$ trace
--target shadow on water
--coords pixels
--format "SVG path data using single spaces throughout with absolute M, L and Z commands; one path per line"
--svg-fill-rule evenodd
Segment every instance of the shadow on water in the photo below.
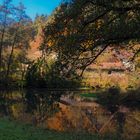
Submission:
M 24 105 L 23 111 L 24 109 L 25 113 L 34 114 L 36 113 L 41 117 L 45 116 L 46 112 L 48 115 L 49 116 L 58 110 L 58 101 L 60 100 L 61 92 L 48 91 L 44 90 L 34 89 L 27 89 L 25 90 L 15 90 L 17 91 L 8 90 L 0 91 L 0 114 L 6 116 L 12 116 L 13 114 L 12 109 L 13 109 L 15 105 L 21 105 L 21 103 L 23 107 Z M 19 107 L 20 108 L 22 106 L 19 106 Z

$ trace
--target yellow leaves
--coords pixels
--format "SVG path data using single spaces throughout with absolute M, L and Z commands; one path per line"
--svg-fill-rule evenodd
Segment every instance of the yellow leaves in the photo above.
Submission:
M 49 40 L 47 44 L 48 47 L 51 47 L 53 45 L 53 41 L 51 40 Z
M 24 107 L 25 106 L 21 103 L 22 104 L 15 104 L 11 106 L 11 109 L 13 117 L 17 118 L 21 117 L 19 116 L 22 115 Z
M 102 19 L 98 19 L 100 20 L 97 20 L 95 24 L 97 29 L 101 28 L 102 24 L 103 26 L 104 21 Z
M 85 48 L 87 49 L 88 48 L 94 45 L 94 41 L 92 40 L 88 40 L 84 42 L 83 41 L 81 45 Z
M 68 28 L 65 28 L 63 34 L 65 36 L 69 35 L 68 34 Z

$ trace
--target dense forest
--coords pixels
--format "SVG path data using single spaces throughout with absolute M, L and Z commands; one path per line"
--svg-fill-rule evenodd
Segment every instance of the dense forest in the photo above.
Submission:
M 139 1 L 90 1 L 85 0 L 79 1 L 68 1 L 64 2 L 57 8 L 54 11 L 50 16 L 44 15 L 37 15 L 33 22 L 26 14 L 24 5 L 20 2 L 19 6 L 14 6 L 10 0 L 6 0 L 1 7 L 0 11 L 1 21 L 0 56 L 0 61 L 1 85 L 23 86 L 52 87 L 63 88 L 65 81 L 70 86 L 79 86 L 81 80 L 84 72 L 89 65 L 93 64 L 102 53 L 109 48 L 116 51 L 119 54 L 121 49 L 126 49 L 127 52 L 132 54 L 127 59 L 128 63 L 136 63 L 137 67 L 139 67 L 139 61 L 135 62 L 140 51 L 139 42 L 139 5 Z M 41 53 L 33 60 L 28 57 L 29 50 L 33 47 L 32 41 Z
M 21 1 L 18 5 L 14 5 L 12 0 L 5 0 L 0 5 L 0 90 L 14 89 L 26 90 L 24 100 L 28 106 L 26 112 L 29 112 L 33 115 L 38 115 L 42 120 L 50 117 L 49 114 L 46 118 L 45 113 L 51 112 L 56 113 L 60 108 L 60 102 L 68 105 L 72 104 L 75 107 L 69 100 L 76 100 L 77 104 L 81 107 L 81 102 L 86 103 L 85 104 L 94 102 L 92 98 L 96 95 L 96 103 L 105 109 L 105 111 L 110 113 L 109 122 L 114 118 L 114 123 L 118 122 L 117 131 L 117 140 L 119 136 L 123 140 L 124 128 L 128 126 L 124 123 L 128 121 L 126 113 L 133 111 L 138 124 L 140 123 L 139 115 L 140 103 L 140 0 L 63 0 L 61 4 L 49 15 L 36 15 L 35 19 L 31 19 L 26 13 L 26 9 Z M 108 121 L 102 125 L 97 120 L 93 119 L 94 114 L 88 109 L 82 108 L 82 110 L 94 127 L 94 132 L 98 134 L 102 134 L 102 131 L 108 126 Z M 6 111 L 12 108 L 4 109 L 9 105 L 13 104 L 18 97 L 10 95 L 6 96 L 4 91 L 0 96 L 0 108 L 3 108 L 6 115 L 11 113 L 13 111 Z M 67 116 L 63 107 L 62 109 L 61 116 L 59 119 L 63 116 L 63 126 L 67 131 L 71 128 L 76 128 L 76 124 L 69 123 L 69 129 L 65 125 L 67 122 L 65 120 L 73 115 Z M 84 88 L 92 91 L 97 94 L 88 93 L 88 94 L 83 93 L 77 96 L 69 94 L 67 91 L 83 90 Z M 41 94 L 34 92 L 34 89 L 41 90 Z M 92 130 L 83 125 L 81 130 L 84 126 L 89 133 Z M 63 96 L 67 95 L 68 102 Z M 70 108 L 67 113 L 74 111 Z M 13 101 L 9 101 L 10 98 L 14 98 Z M 62 92 L 54 92 L 54 90 Z M 6 106 L 3 105 L 5 101 Z

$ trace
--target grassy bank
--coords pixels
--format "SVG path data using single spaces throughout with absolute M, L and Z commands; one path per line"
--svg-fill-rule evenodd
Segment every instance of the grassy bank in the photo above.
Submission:
M 15 121 L 12 121 L 8 119 L 4 118 L 5 119 L 0 119 L 0 140 L 117 140 L 117 139 L 107 136 L 103 138 L 97 135 L 93 135 L 78 133 L 71 133 L 59 132 L 47 130 L 39 129 L 41 128 L 36 128 L 32 126 L 19 123 Z

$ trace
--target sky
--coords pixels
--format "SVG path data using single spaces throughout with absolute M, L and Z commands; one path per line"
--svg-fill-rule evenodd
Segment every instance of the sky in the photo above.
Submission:
M 25 6 L 26 7 L 26 11 L 27 15 L 31 17 L 33 20 L 38 12 L 39 16 L 41 14 L 45 14 L 50 15 L 55 8 L 60 4 L 62 0 L 13 0 L 13 3 L 17 4 L 21 1 Z M 0 0 L 0 4 L 1 4 L 3 0 Z

